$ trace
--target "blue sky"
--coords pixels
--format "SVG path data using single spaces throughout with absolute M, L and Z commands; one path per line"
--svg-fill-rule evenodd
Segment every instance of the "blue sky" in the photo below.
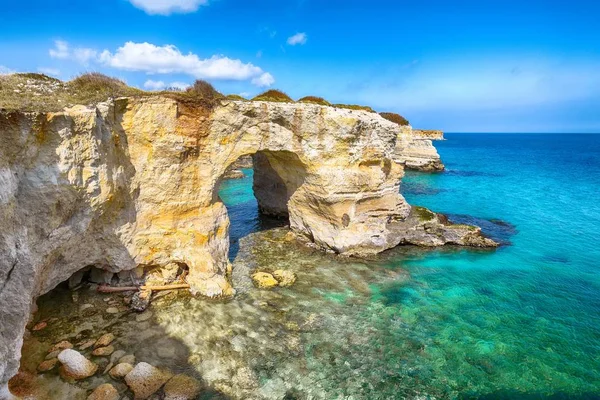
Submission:
M 405 115 L 415 127 L 441 129 L 452 132 L 600 132 L 600 2 L 585 1 L 489 0 L 447 1 L 269 0 L 176 0 L 30 1 L 24 0 L 5 3 L 0 16 L 0 72 L 21 71 L 42 71 L 66 80 L 84 71 L 100 71 L 126 80 L 130 85 L 157 90 L 164 86 L 184 86 L 199 77 L 211 81 L 221 92 L 252 96 L 270 87 L 282 89 L 295 98 L 318 94 L 333 102 L 368 104 L 380 111 L 394 111 Z

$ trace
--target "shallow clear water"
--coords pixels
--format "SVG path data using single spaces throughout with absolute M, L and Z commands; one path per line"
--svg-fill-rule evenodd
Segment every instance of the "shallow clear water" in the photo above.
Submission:
M 173 294 L 153 302 L 151 319 L 140 323 L 123 305 L 116 316 L 105 312 L 107 296 L 82 288 L 76 298 L 64 288 L 40 298 L 37 319 L 51 321 L 48 328 L 27 338 L 23 364 L 33 370 L 50 344 L 61 339 L 81 340 L 110 330 L 118 335 L 115 346 L 155 365 L 199 377 L 208 387 L 201 398 L 279 399 L 510 398 L 600 398 L 600 244 L 596 236 L 600 226 L 600 135 L 483 135 L 449 134 L 447 141 L 436 143 L 448 170 L 439 174 L 408 173 L 401 188 L 409 202 L 449 214 L 453 220 L 475 223 L 505 245 L 494 252 L 447 248 L 432 251 L 403 246 L 368 260 L 340 258 L 302 246 L 290 238 L 285 228 L 270 229 L 278 221 L 259 219 L 252 191 L 251 170 L 245 179 L 224 181 L 220 193 L 230 212 L 235 285 L 239 294 L 231 301 L 219 302 Z M 271 271 L 278 268 L 292 269 L 299 277 L 294 287 L 267 291 L 255 289 L 249 281 L 249 272 L 255 269 Z M 107 377 L 95 377 L 93 382 L 78 384 L 87 390 Z M 59 378 L 46 375 L 43 379 L 58 385 Z M 93 304 L 93 308 L 78 312 L 83 302 Z M 120 296 L 111 295 L 112 301 L 120 304 Z M 120 383 L 119 389 L 124 395 L 128 388 Z

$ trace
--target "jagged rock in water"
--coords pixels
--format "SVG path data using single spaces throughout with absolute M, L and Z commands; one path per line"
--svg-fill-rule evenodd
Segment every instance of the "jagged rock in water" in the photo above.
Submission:
M 411 208 L 398 192 L 404 164 L 395 155 L 413 141 L 398 126 L 375 113 L 301 103 L 224 101 L 214 107 L 157 96 L 115 99 L 92 106 L 77 105 L 58 112 L 25 112 L 0 110 L 0 305 L 0 388 L 18 371 L 22 336 L 35 299 L 90 265 L 96 280 L 107 282 L 115 273 L 138 270 L 144 266 L 164 266 L 175 261 L 190 268 L 187 279 L 193 293 L 213 297 L 233 295 L 234 291 L 228 279 L 229 218 L 217 192 L 222 176 L 238 158 L 254 155 L 255 193 L 262 211 L 288 217 L 292 231 L 320 248 L 340 254 L 360 256 L 377 253 L 407 241 Z M 442 245 L 446 237 L 453 242 L 480 245 L 472 231 L 452 229 L 440 226 L 429 242 Z
M 61 363 L 61 374 L 67 378 L 77 380 L 84 379 L 95 374 L 98 368 L 98 366 L 76 351 L 71 349 L 65 349 L 58 355 L 58 359 Z
M 171 378 L 170 374 L 162 371 L 145 362 L 140 362 L 125 376 L 125 380 L 130 389 L 134 392 L 135 399 L 143 400 L 148 398 L 155 393 Z
M 119 400 L 119 394 L 116 388 L 112 385 L 108 383 L 99 385 L 88 397 L 87 400 Z

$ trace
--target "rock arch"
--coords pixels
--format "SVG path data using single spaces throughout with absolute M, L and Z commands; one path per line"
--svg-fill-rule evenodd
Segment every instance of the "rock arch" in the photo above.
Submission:
M 57 113 L 29 113 L 0 111 L 0 305 L 0 399 L 5 392 L 7 382 L 17 371 L 22 336 L 34 300 L 89 264 L 115 272 L 131 270 L 140 266 L 162 266 L 172 262 L 188 264 L 190 271 L 188 279 L 194 292 L 208 296 L 231 295 L 233 291 L 228 280 L 229 221 L 225 207 L 217 196 L 218 183 L 227 168 L 242 155 L 254 154 L 259 165 L 265 162 L 264 175 L 257 177 L 258 199 L 264 210 L 279 213 L 287 206 L 291 228 L 324 249 L 347 255 L 373 254 L 403 243 L 438 245 L 449 243 L 483 246 L 495 244 L 480 236 L 478 228 L 446 226 L 435 214 L 412 209 L 398 192 L 403 172 L 402 163 L 394 161 L 399 136 L 405 135 L 398 126 L 374 113 L 308 104 L 225 101 L 213 109 L 158 96 L 139 98 L 123 98 L 89 107 L 76 106 Z

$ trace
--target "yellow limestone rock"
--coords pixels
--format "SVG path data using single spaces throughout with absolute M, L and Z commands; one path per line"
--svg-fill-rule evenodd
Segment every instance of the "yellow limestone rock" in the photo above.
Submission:
M 279 283 L 272 274 L 265 272 L 257 272 L 252 275 L 252 279 L 255 285 L 259 288 L 265 289 L 269 289 L 275 287 L 279 285 Z

